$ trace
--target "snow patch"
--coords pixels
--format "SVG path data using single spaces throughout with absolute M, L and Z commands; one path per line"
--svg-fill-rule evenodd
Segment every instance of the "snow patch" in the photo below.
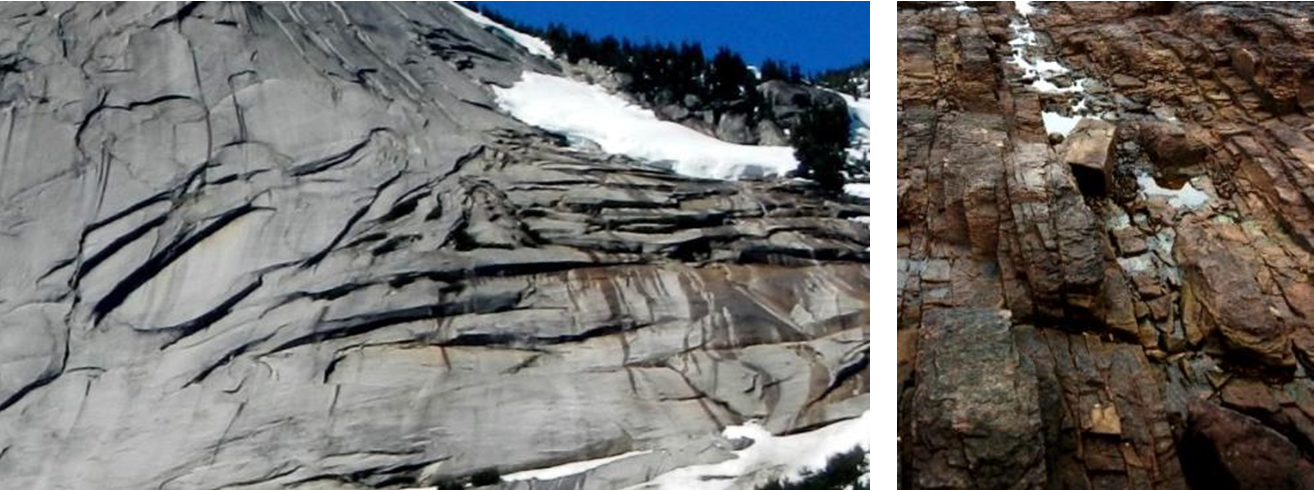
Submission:
M 676 123 L 659 120 L 652 111 L 632 104 L 596 86 L 560 77 L 525 71 L 521 81 L 510 88 L 493 87 L 499 107 L 526 123 L 571 137 L 587 139 L 596 143 L 607 153 L 620 154 L 661 166 L 666 166 L 681 174 L 705 178 L 726 179 L 783 175 L 797 167 L 792 148 L 787 146 L 755 146 L 727 143 Z
M 845 193 L 852 196 L 868 199 L 870 199 L 870 183 L 852 183 L 848 184 L 845 184 L 844 189 Z
M 1069 86 L 1061 86 L 1052 81 L 1053 76 L 1068 74 L 1071 70 L 1057 61 L 1033 58 L 1028 48 L 1038 45 L 1038 38 L 1027 17 L 1037 11 L 1030 2 L 1020 1 L 1015 3 L 1016 9 L 1023 17 L 1009 24 L 1014 36 L 1009 42 L 1013 52 L 1010 62 L 1022 69 L 1024 80 L 1030 80 L 1030 87 L 1038 92 L 1052 94 L 1082 94 L 1071 110 L 1072 116 L 1065 116 L 1057 112 L 1048 111 L 1042 112 L 1042 120 L 1048 133 L 1056 133 L 1068 135 L 1080 119 L 1090 117 L 1085 114 L 1090 113 L 1086 92 L 1087 78 L 1075 79 Z
M 1194 210 L 1203 206 L 1209 199 L 1209 195 L 1193 187 L 1190 182 L 1185 183 L 1182 188 L 1177 190 L 1167 189 L 1160 186 L 1149 173 L 1140 173 L 1137 177 L 1137 182 L 1142 194 L 1147 198 L 1160 197 L 1166 197 L 1170 206 L 1180 209 Z
M 1035 9 L 1032 5 L 1033 1 L 1021 0 L 1017 0 L 1019 1 L 1014 1 L 1015 7 L 1019 14 L 1024 16 L 1028 16 L 1034 13 Z
M 1174 258 L 1172 253 L 1175 241 L 1176 233 L 1174 229 L 1170 228 L 1163 228 L 1148 239 L 1148 245 L 1161 259 L 1170 264 L 1174 262 Z
M 849 110 L 850 116 L 850 146 L 846 149 L 849 163 L 854 164 L 865 162 L 869 166 L 870 132 L 870 100 L 866 98 L 855 98 L 849 95 L 840 93 Z M 850 183 L 844 187 L 846 193 L 853 196 L 870 199 L 870 183 Z M 869 167 L 866 173 L 870 173 Z
M 1125 212 L 1118 208 L 1115 213 L 1106 219 L 1106 228 L 1110 230 L 1119 230 L 1129 228 L 1131 225 L 1131 219 Z
M 547 468 L 523 471 L 501 476 L 504 481 L 539 480 L 547 481 L 585 472 L 605 465 L 612 462 L 648 453 L 652 451 L 634 451 L 614 456 L 597 459 L 574 462 Z
M 1080 120 L 1086 118 L 1082 116 L 1068 117 L 1055 112 L 1046 111 L 1042 113 L 1042 121 L 1047 133 L 1057 133 L 1066 136 L 1073 130 Z
M 851 116 L 855 119 L 854 124 L 860 124 L 863 129 L 868 129 L 870 126 L 869 112 L 870 104 L 870 100 L 866 98 L 856 98 L 847 94 L 837 92 L 845 101 L 849 109 Z
M 1019 21 L 1010 22 L 1010 27 L 1015 37 L 1008 42 L 1012 48 L 1012 56 L 1009 61 L 1023 70 L 1025 79 L 1032 79 L 1032 88 L 1043 93 L 1085 93 L 1085 79 L 1076 80 L 1071 86 L 1061 87 L 1051 81 L 1050 77 L 1068 73 L 1072 71 L 1057 61 L 1038 59 L 1033 60 L 1027 47 L 1038 45 L 1037 35 L 1025 17 Z
M 850 164 L 858 161 L 867 160 L 869 154 L 870 140 L 870 100 L 866 98 L 855 98 L 849 95 L 837 92 L 845 102 L 849 111 L 850 119 L 850 145 L 847 150 L 850 157 Z
M 499 31 L 523 47 L 532 54 L 550 59 L 554 58 L 554 53 L 550 45 L 541 39 L 514 30 L 494 21 L 479 13 L 452 2 L 451 4 L 473 21 L 485 27 L 491 27 Z
M 1058 62 L 1046 60 L 1040 60 L 1033 62 L 1025 56 L 1025 50 L 1016 48 L 1017 47 L 1035 44 L 1035 32 L 1027 32 L 1018 36 L 1028 36 L 1025 38 L 1019 38 L 1009 42 L 1015 47 L 1011 60 L 1012 63 L 1022 68 L 1028 77 L 1038 77 L 1044 75 L 1056 75 L 1068 73 L 1070 70 Z M 1074 90 L 1069 88 L 1070 91 L 1080 91 L 1080 88 Z
M 1031 83 L 1032 88 L 1040 92 L 1045 93 L 1059 94 L 1064 93 L 1082 93 L 1086 91 L 1083 85 L 1085 79 L 1075 81 L 1071 86 L 1061 87 L 1042 77 L 1035 80 Z M 1041 63 L 1050 63 L 1042 61 Z
M 1037 36 L 1035 32 L 1030 30 L 1029 25 L 1014 23 L 1009 25 L 1013 30 L 1015 34 L 1015 38 L 1009 41 L 1010 46 L 1024 46 L 1037 44 Z M 1018 56 L 1014 56 L 1015 63 Z
M 1130 273 L 1144 272 L 1155 268 L 1150 254 L 1142 254 L 1131 257 L 1118 257 L 1117 261 L 1122 269 Z
M 663 474 L 651 482 L 634 486 L 629 489 L 680 490 L 723 490 L 734 487 L 734 478 L 760 470 L 775 468 L 788 479 L 798 478 L 802 471 L 823 468 L 830 456 L 847 451 L 856 446 L 869 448 L 869 435 L 874 425 L 869 411 L 858 418 L 835 423 L 813 431 L 786 436 L 775 436 L 754 421 L 742 426 L 729 426 L 722 433 L 727 438 L 748 438 L 755 442 L 749 447 L 735 452 L 736 458 L 715 464 L 684 467 Z

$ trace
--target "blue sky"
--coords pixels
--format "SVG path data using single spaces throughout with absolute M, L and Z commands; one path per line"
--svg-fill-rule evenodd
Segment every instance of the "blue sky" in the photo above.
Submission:
M 766 56 L 797 63 L 807 72 L 850 66 L 865 61 L 869 57 L 870 2 L 793 1 L 789 2 L 520 2 L 488 1 L 479 3 L 521 23 L 542 27 L 553 21 L 598 37 L 608 34 L 637 41 L 649 40 L 662 42 L 699 41 L 710 51 L 723 44 L 742 54 L 748 63 L 757 64 Z

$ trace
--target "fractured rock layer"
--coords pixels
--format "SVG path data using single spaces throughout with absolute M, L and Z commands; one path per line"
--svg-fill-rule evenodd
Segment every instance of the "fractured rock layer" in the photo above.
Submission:
M 901 485 L 905 488 L 1305 488 L 1314 476 L 1314 421 L 1308 365 L 1314 323 L 1314 234 L 1314 109 L 1307 100 L 1314 84 L 1314 27 L 1309 4 L 1045 2 L 1022 14 L 1009 3 L 920 2 L 899 7 L 898 215 Z M 1053 80 L 1079 89 L 1038 91 L 1035 76 L 1013 59 L 1024 13 L 1037 38 L 1026 52 L 1065 64 Z M 1047 137 L 1041 113 L 1069 111 L 1075 95 L 1089 113 L 1066 138 Z M 983 334 L 952 339 L 936 332 L 972 330 L 980 311 L 1006 310 L 1008 338 Z M 1044 457 L 1011 450 L 1011 434 L 1027 434 L 1037 429 Z M 970 393 L 974 407 L 1011 407 L 1007 418 L 985 410 L 940 409 Z M 1005 393 L 990 389 L 1000 376 L 1023 388 Z M 1020 368 L 996 360 L 1016 351 Z M 981 452 L 1006 455 L 987 461 L 970 456 Z M 1039 427 L 1029 415 L 1038 406 Z M 955 423 L 928 423 L 939 416 Z

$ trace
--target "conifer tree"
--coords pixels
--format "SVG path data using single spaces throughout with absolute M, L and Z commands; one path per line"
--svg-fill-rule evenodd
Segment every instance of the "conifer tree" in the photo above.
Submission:
M 613 36 L 608 35 L 602 38 L 598 43 L 595 62 L 604 66 L 615 67 L 622 64 L 622 55 L 620 42 Z
M 759 69 L 761 81 L 784 80 L 788 78 L 788 75 L 782 66 L 782 64 L 773 59 L 769 58 L 764 61 Z
M 848 143 L 849 117 L 847 107 L 831 105 L 818 105 L 807 109 L 802 115 L 798 124 L 793 133 L 793 145 L 795 149 L 795 157 L 799 161 L 798 176 L 815 182 L 826 192 L 837 194 L 842 192 L 845 181 L 844 170 L 847 164 L 845 149 Z
M 717 50 L 712 60 L 710 90 L 712 99 L 719 101 L 733 100 L 739 96 L 738 92 L 740 85 L 739 81 L 741 77 L 740 68 L 743 62 L 737 63 L 736 56 L 728 48 L 722 47 Z

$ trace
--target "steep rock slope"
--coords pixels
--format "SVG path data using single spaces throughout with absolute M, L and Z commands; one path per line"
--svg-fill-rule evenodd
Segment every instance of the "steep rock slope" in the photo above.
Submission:
M 414 486 L 495 467 L 503 473 L 643 451 L 602 483 L 576 483 L 579 489 L 635 485 L 672 468 L 730 457 L 722 427 L 756 419 L 775 434 L 793 433 L 860 416 L 867 406 L 867 226 L 847 219 L 867 212 L 864 205 L 821 200 L 796 183 L 701 181 L 576 148 L 496 111 L 489 85 L 510 86 L 527 70 L 558 74 L 558 66 L 449 4 L 336 3 L 218 4 L 191 3 L 7 4 L 0 8 L 0 480 L 0 487 L 57 489 L 366 488 Z M 746 488 L 765 474 L 744 476 L 735 484 Z
M 1312 488 L 1314 482 L 1314 382 L 1308 377 L 1314 319 L 1312 213 L 1314 209 L 1314 27 L 1310 4 L 1046 2 L 1040 4 L 920 2 L 899 9 L 899 361 L 901 485 L 905 488 Z

